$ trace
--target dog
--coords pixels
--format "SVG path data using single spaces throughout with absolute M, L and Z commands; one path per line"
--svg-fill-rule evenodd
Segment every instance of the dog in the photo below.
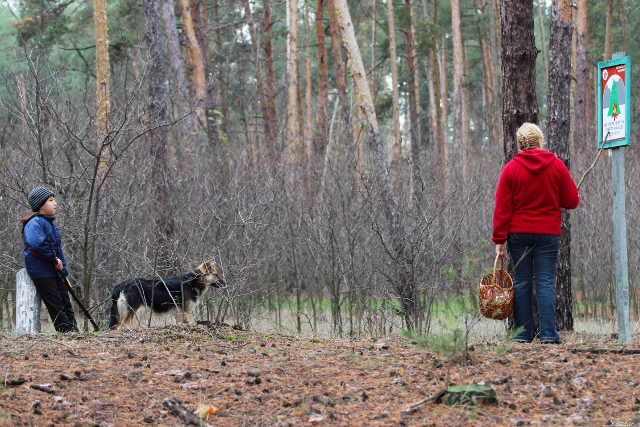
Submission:
M 211 260 L 206 260 L 193 271 L 180 276 L 153 280 L 138 278 L 129 278 L 115 286 L 111 295 L 112 304 L 109 322 L 109 330 L 126 326 L 134 317 L 137 310 L 142 306 L 150 307 L 154 313 L 165 313 L 172 310 L 177 310 L 182 313 L 183 321 L 187 323 L 187 317 L 191 309 L 210 286 L 218 288 L 224 287 L 225 283 L 219 276 Z

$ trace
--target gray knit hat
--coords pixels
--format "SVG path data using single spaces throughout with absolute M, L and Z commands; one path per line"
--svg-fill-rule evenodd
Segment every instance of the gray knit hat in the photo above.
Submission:
M 49 197 L 54 196 L 54 193 L 49 189 L 45 187 L 40 186 L 35 188 L 28 194 L 28 202 L 33 212 L 38 212 L 41 207 L 42 207 Z

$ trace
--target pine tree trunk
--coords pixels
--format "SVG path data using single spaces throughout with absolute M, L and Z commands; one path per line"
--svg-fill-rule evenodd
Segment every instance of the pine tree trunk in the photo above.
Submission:
M 439 141 L 439 136 L 441 132 L 439 116 L 440 104 L 440 99 L 437 81 L 437 66 L 434 66 L 434 62 L 433 51 L 430 51 L 425 58 L 425 68 L 426 78 L 429 100 L 429 142 L 431 146 L 438 150 L 440 146 Z M 438 152 L 438 164 L 440 161 L 440 156 Z
M 312 66 L 311 33 L 309 20 L 310 18 L 310 13 L 309 0 L 304 0 L 305 24 L 305 42 L 306 46 L 305 51 L 305 123 L 303 135 L 304 135 L 304 143 L 307 148 L 307 153 L 306 158 L 311 159 L 312 150 L 311 152 L 313 133 L 313 89 Z
M 376 58 L 377 35 L 377 25 L 372 25 L 371 34 L 371 65 L 370 82 L 370 86 L 372 93 L 372 98 L 374 105 L 377 103 L 378 97 L 378 76 L 376 64 L 377 56 Z M 372 22 L 377 23 L 377 0 L 372 0 Z
M 218 103 L 220 107 L 220 117 L 221 125 L 220 127 L 223 138 L 227 133 L 226 122 L 228 110 L 227 107 L 227 99 L 224 68 L 223 64 L 218 64 L 217 69 L 217 74 L 219 85 L 219 90 Z M 216 47 L 219 52 L 223 52 L 222 34 L 219 10 L 219 0 L 213 0 L 214 19 L 216 24 L 215 35 L 216 33 Z
M 415 32 L 413 28 L 413 19 L 408 19 L 408 26 L 404 32 L 405 36 L 406 53 L 407 57 L 407 86 L 409 97 L 409 116 L 410 124 L 411 146 L 412 160 L 415 161 L 419 159 L 419 120 L 418 103 L 416 89 L 417 83 L 415 78 L 416 62 L 417 57 L 416 53 L 414 36 Z M 405 0 L 404 3 L 407 14 L 410 18 L 412 14 L 411 10 L 412 8 L 411 0 Z
M 174 90 L 175 97 L 174 101 L 176 105 L 178 117 L 184 117 L 180 124 L 180 128 L 182 136 L 180 143 L 181 148 L 192 153 L 191 157 L 195 156 L 198 144 L 197 143 L 198 126 L 189 104 L 189 97 L 183 57 L 181 52 L 175 16 L 175 5 L 173 0 L 164 0 L 163 5 L 163 19 L 165 26 L 165 32 L 167 39 L 167 46 L 169 57 L 173 59 L 169 62 L 173 76 Z
M 462 94 L 462 138 L 463 154 L 462 158 L 463 164 L 463 177 L 465 184 L 471 175 L 470 164 L 473 157 L 473 147 L 470 142 L 470 109 L 469 96 L 467 88 L 467 84 L 465 84 L 465 78 L 470 75 L 469 50 L 469 46 L 463 43 L 463 71 Z
M 415 4 L 413 4 L 413 0 L 409 0 L 411 3 L 409 10 L 410 25 L 412 33 L 412 37 L 413 43 L 412 48 L 414 60 L 413 61 L 414 81 L 416 108 L 418 119 L 416 124 L 418 137 L 418 150 L 420 151 L 422 140 L 421 123 L 420 119 L 421 115 L 420 87 L 421 88 L 420 80 L 418 52 L 417 48 L 419 42 L 417 34 L 418 22 L 417 14 Z
M 478 29 L 479 35 L 479 40 L 483 69 L 483 75 L 485 83 L 484 98 L 485 98 L 484 119 L 485 119 L 490 141 L 498 141 L 499 136 L 498 129 L 498 124 L 497 103 L 495 73 L 494 62 L 492 58 L 491 43 L 491 34 L 482 27 Z M 488 16 L 486 5 L 484 0 L 478 0 L 478 8 L 483 16 Z
M 498 141 L 499 136 L 498 127 L 498 119 L 499 115 L 495 112 L 497 111 L 495 72 L 491 58 L 491 54 L 488 41 L 485 39 L 481 41 L 480 46 L 482 54 L 483 72 L 485 80 L 485 119 L 490 141 Z
M 454 169 L 456 171 L 462 171 L 462 175 L 463 181 L 466 181 L 467 174 L 465 157 L 467 150 L 464 132 L 464 89 L 463 85 L 464 73 L 464 56 L 462 42 L 460 12 L 460 4 L 459 0 L 451 0 L 452 28 L 453 57 L 453 131 Z
M 627 52 L 627 15 L 625 9 L 624 0 L 620 0 L 620 16 L 621 38 L 622 52 Z
M 389 39 L 390 61 L 390 66 L 392 78 L 392 94 L 393 136 L 393 147 L 392 151 L 396 153 L 395 157 L 398 162 L 401 158 L 401 145 L 399 103 L 399 97 L 397 61 L 396 49 L 395 28 L 394 18 L 393 1 L 387 0 L 388 23 Z
M 287 122 L 285 146 L 285 151 L 291 175 L 295 172 L 294 168 L 297 163 L 297 146 L 300 137 L 299 132 L 298 90 L 299 83 L 298 68 L 298 10 L 297 1 L 291 0 L 287 0 L 287 10 L 288 14 L 287 19 L 288 32 L 287 39 Z
M 96 219 L 93 224 L 97 222 L 97 218 L 100 208 L 98 195 L 102 184 L 106 182 L 107 164 L 109 157 L 108 146 L 110 133 L 108 118 L 110 111 L 110 70 L 108 26 L 105 0 L 94 0 L 94 18 L 96 53 L 96 145 L 99 154 L 97 168 L 94 173 L 93 182 L 96 189 L 90 193 L 96 197 L 91 197 L 89 206 L 94 206 L 88 210 L 93 211 L 92 219 Z M 91 244 L 87 239 L 85 247 L 90 249 L 86 251 L 83 266 L 83 286 L 84 302 L 87 307 L 91 302 L 91 274 L 88 270 L 95 262 L 95 237 L 91 237 Z M 21 74 L 18 83 L 23 101 L 24 81 Z M 22 111 L 26 114 L 26 104 L 22 103 Z M 86 227 L 90 223 L 87 217 Z M 85 321 L 85 330 L 88 326 Z M 91 203 L 92 199 L 96 202 Z
M 316 118 L 316 129 L 312 149 L 312 154 L 310 163 L 312 166 L 312 174 L 317 173 L 319 165 L 322 164 L 321 160 L 323 156 L 326 146 L 328 99 L 328 71 L 326 41 L 324 26 L 324 0 L 316 0 L 315 19 L 314 25 L 316 34 L 317 52 L 318 82 L 318 94 Z
M 434 50 L 431 50 L 425 58 L 425 68 L 429 98 L 429 141 L 432 147 L 436 148 L 438 158 L 437 162 L 438 166 L 438 173 L 442 172 L 443 160 L 441 154 L 441 122 L 439 118 L 441 113 L 440 110 L 440 96 L 438 77 L 438 70 Z
M 94 0 L 94 16 L 96 51 L 96 102 L 97 108 L 96 117 L 97 137 L 98 149 L 100 150 L 99 167 L 101 175 L 106 170 L 107 154 L 105 140 L 109 132 L 108 123 L 108 116 L 110 109 L 110 62 L 108 49 L 109 45 L 108 32 L 108 26 L 106 10 L 106 0 Z
M 276 96 L 277 87 L 274 66 L 274 56 L 272 43 L 271 20 L 271 15 L 270 0 L 264 0 L 263 3 L 262 29 L 264 33 L 264 45 L 265 57 L 264 61 L 267 86 L 266 91 L 268 107 L 268 115 L 267 119 L 270 123 L 270 128 L 272 131 L 273 142 L 274 146 L 277 142 L 278 128 L 277 107 Z
M 398 210 L 386 162 L 384 149 L 372 99 L 362 59 L 355 35 L 349 11 L 345 0 L 335 0 L 337 13 L 343 39 L 349 55 L 352 74 L 356 88 L 358 102 L 366 131 L 368 146 L 371 152 L 374 174 L 381 197 L 381 203 L 387 223 L 389 233 L 398 269 L 399 282 L 397 291 L 401 299 L 406 326 L 411 330 L 416 326 L 417 303 L 411 256 L 402 215 Z
M 438 41 L 436 28 L 438 24 L 438 0 L 434 0 L 433 11 L 433 27 L 431 36 L 432 46 L 429 56 L 426 61 L 430 63 L 427 67 L 427 77 L 429 81 L 433 79 L 433 84 L 429 83 L 430 99 L 430 104 L 431 132 L 434 143 L 437 148 L 437 173 L 440 178 L 441 186 L 441 194 L 446 194 L 447 190 L 447 175 L 445 171 L 446 168 L 447 156 L 443 115 L 443 110 L 446 104 L 446 96 L 443 96 L 441 80 L 441 73 L 438 60 Z M 426 0 L 423 0 L 423 10 L 425 17 L 425 21 L 428 21 Z
M 612 32 L 613 18 L 614 0 L 608 0 L 607 7 L 607 11 L 605 33 L 605 44 L 604 61 L 611 60 L 612 56 Z
M 153 159 L 152 170 L 152 180 L 154 185 L 156 212 L 155 220 L 156 246 L 159 251 L 158 258 L 159 272 L 163 274 L 170 272 L 170 257 L 168 249 L 168 244 L 173 232 L 173 224 L 169 200 L 170 188 L 166 155 L 167 151 L 167 116 L 165 86 L 164 53 L 162 49 L 163 44 L 160 20 L 160 5 L 159 0 L 143 0 L 144 18 L 144 30 L 147 47 L 148 75 L 148 101 L 149 139 L 150 153 Z
M 209 38 L 207 33 L 208 21 L 208 15 L 205 6 L 201 0 L 191 0 L 191 10 L 196 36 L 202 57 L 202 61 L 205 79 L 205 94 L 203 99 L 205 107 L 205 111 L 207 135 L 210 142 L 216 150 L 220 148 L 220 140 L 218 132 L 218 117 L 215 111 L 215 106 L 213 96 L 214 86 L 211 81 L 207 81 L 207 76 L 211 75 L 209 56 Z M 217 152 L 218 156 L 221 153 Z
M 549 150 L 553 152 L 570 168 L 570 152 L 569 148 L 570 126 L 570 100 L 572 25 L 572 4 L 570 0 L 554 0 L 552 6 L 552 14 L 550 36 L 549 76 L 547 100 L 547 134 Z M 571 268 L 570 252 L 571 238 L 570 215 L 568 210 L 562 210 L 562 233 L 556 270 L 555 285 L 557 295 L 556 306 L 557 330 L 573 330 Z
M 500 67 L 500 58 L 498 54 L 501 50 L 501 36 L 499 13 L 499 8 L 496 0 L 489 0 L 489 7 L 490 11 L 489 18 L 490 49 L 491 55 L 491 60 L 493 65 L 495 80 L 494 99 L 498 99 L 499 94 L 498 88 L 500 88 L 501 77 L 497 71 Z M 500 118 L 498 114 L 498 124 L 500 124 Z
M 442 108 L 442 114 L 440 118 L 442 125 L 443 154 L 447 168 L 446 176 L 443 181 L 444 183 L 444 194 L 448 192 L 450 178 L 452 173 L 452 168 L 450 155 L 449 138 L 449 100 L 448 77 L 446 64 L 447 58 L 447 38 L 442 34 L 440 45 L 441 54 L 437 57 L 440 76 L 440 88 Z
M 203 5 L 202 0 L 190 0 L 191 13 L 194 29 L 202 57 L 205 70 L 205 76 L 207 76 L 209 55 L 208 56 L 209 46 L 209 38 L 207 33 L 208 17 L 206 13 L 206 9 L 203 10 Z
M 265 135 L 266 146 L 270 148 L 273 144 L 274 139 L 274 133 L 275 129 L 271 130 L 271 123 L 268 116 L 269 116 L 268 106 L 266 90 L 262 70 L 259 52 L 259 43 L 252 12 L 250 7 L 249 0 L 243 0 L 245 14 L 247 18 L 250 38 L 255 69 L 256 71 L 256 78 L 260 105 L 263 121 L 262 119 L 264 133 Z
M 410 0 L 404 0 L 405 10 L 410 19 L 408 21 L 408 26 L 405 31 L 405 40 L 407 60 L 407 86 L 409 97 L 409 120 L 411 156 L 411 170 L 413 193 L 414 200 L 419 201 L 420 195 L 422 191 L 422 185 L 420 169 L 420 133 L 418 87 L 418 81 L 416 80 L 418 64 L 415 46 L 415 35 L 412 5 Z
M 178 0 L 181 16 L 181 20 L 187 56 L 187 74 L 191 79 L 193 86 L 192 98 L 196 102 L 204 101 L 206 94 L 206 83 L 203 57 L 195 32 L 189 0 Z M 197 114 L 202 126 L 206 128 L 206 119 L 205 108 L 199 107 L 197 110 Z
M 501 4 L 502 77 L 503 107 L 502 111 L 503 133 L 503 149 L 505 163 L 512 159 L 517 152 L 516 131 L 525 122 L 538 124 L 538 105 L 536 91 L 536 58 L 538 51 L 535 44 L 533 13 L 533 5 L 531 0 L 503 0 Z
M 298 155 L 302 156 L 306 155 L 304 146 L 302 143 L 301 139 L 303 135 L 302 133 L 305 125 L 304 114 L 304 110 L 302 89 L 302 85 L 300 82 L 300 61 L 298 56 L 298 60 L 296 62 L 296 74 L 298 77 L 297 95 L 298 117 L 298 122 L 299 142 L 297 147 Z M 299 159 L 302 160 L 302 158 Z
M 350 108 L 346 83 L 346 71 L 341 49 L 340 38 L 340 29 L 337 20 L 335 0 L 327 0 L 327 7 L 329 15 L 330 27 L 330 35 L 332 50 L 333 61 L 336 74 L 336 81 L 340 103 L 340 116 L 343 123 L 343 131 L 346 135 L 351 133 L 351 127 Z
M 577 0 L 577 7 L 576 38 L 576 80 L 574 118 L 575 127 L 573 140 L 577 147 L 594 148 L 589 146 L 588 129 L 587 104 L 591 102 L 590 90 L 591 86 L 589 67 L 587 59 L 587 50 L 589 42 L 588 19 L 588 0 Z
M 437 42 L 436 32 L 432 30 L 430 36 L 432 42 L 432 46 L 425 58 L 425 67 L 429 97 L 429 116 L 430 130 L 429 141 L 432 147 L 438 150 L 437 156 L 438 174 L 442 171 L 443 163 L 440 148 L 441 123 L 439 119 L 440 115 L 440 95 L 437 63 L 435 58 Z M 426 0 L 422 0 L 423 17 L 425 22 L 430 22 Z M 437 25 L 437 0 L 434 0 L 434 10 L 432 22 L 435 28 Z
M 538 24 L 540 35 L 541 54 L 542 56 L 544 78 L 545 84 L 545 88 L 548 88 L 549 73 L 549 69 L 548 58 L 546 47 L 545 24 L 544 22 L 542 6 L 543 0 L 537 0 Z

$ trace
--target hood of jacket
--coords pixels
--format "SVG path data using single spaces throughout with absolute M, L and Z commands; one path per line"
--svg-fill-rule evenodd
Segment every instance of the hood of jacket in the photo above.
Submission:
M 516 154 L 514 160 L 536 175 L 542 172 L 558 158 L 555 154 L 545 150 L 539 149 L 530 149 L 528 150 L 522 151 Z

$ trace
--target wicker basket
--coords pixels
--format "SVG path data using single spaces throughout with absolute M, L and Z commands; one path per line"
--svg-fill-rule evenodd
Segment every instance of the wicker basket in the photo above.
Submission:
M 485 317 L 490 319 L 501 320 L 505 319 L 510 316 L 513 310 L 514 300 L 514 290 L 512 278 L 503 268 L 503 261 L 500 257 L 496 257 L 493 273 L 482 277 L 479 292 L 479 297 L 480 313 Z M 497 270 L 497 264 L 500 259 L 500 268 Z

